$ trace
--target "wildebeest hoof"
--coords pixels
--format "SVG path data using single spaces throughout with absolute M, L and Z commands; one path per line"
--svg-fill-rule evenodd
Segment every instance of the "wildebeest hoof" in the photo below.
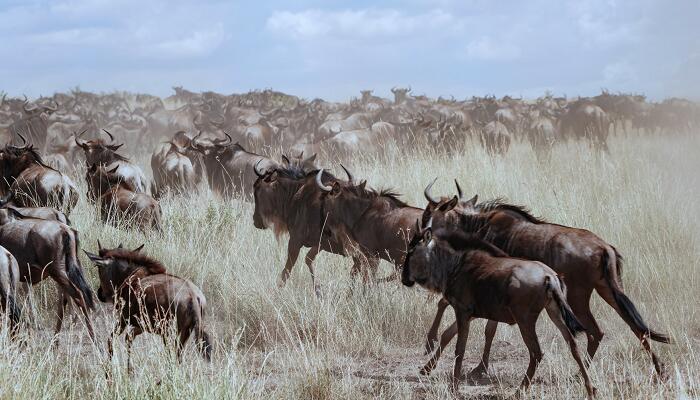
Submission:
M 430 374 L 432 370 L 433 369 L 426 365 L 427 366 L 422 367 L 419 371 L 420 374 L 425 376 L 430 375 Z
M 471 382 L 481 382 L 485 380 L 488 380 L 489 376 L 488 375 L 488 371 L 482 367 L 477 367 L 470 371 L 469 373 L 466 377 L 467 380 Z

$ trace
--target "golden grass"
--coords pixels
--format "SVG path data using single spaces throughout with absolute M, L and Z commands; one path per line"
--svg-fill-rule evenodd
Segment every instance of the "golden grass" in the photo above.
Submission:
M 135 341 L 133 359 L 135 375 L 127 377 L 124 345 L 120 338 L 112 364 L 105 362 L 105 342 L 114 320 L 110 306 L 99 305 L 95 317 L 100 346 L 92 346 L 78 317 L 65 325 L 57 351 L 49 347 L 54 320 L 55 296 L 51 282 L 33 288 L 34 314 L 25 303 L 28 335 L 24 349 L 8 340 L 3 329 L 0 338 L 0 398 L 44 399 L 61 398 L 301 398 L 305 399 L 370 398 L 443 398 L 449 396 L 448 378 L 453 362 L 451 345 L 432 377 L 419 377 L 417 370 L 428 358 L 422 354 L 424 338 L 435 309 L 436 298 L 427 298 L 426 292 L 394 283 L 364 287 L 350 278 L 350 260 L 323 253 L 314 264 L 324 297 L 316 298 L 301 256 L 286 287 L 279 289 L 276 284 L 286 255 L 286 241 L 276 242 L 272 232 L 254 229 L 252 221 L 253 204 L 236 201 L 222 202 L 206 191 L 194 196 L 163 199 L 164 233 L 151 236 L 103 225 L 83 196 L 71 219 L 80 232 L 82 247 L 94 252 L 98 238 L 106 246 L 147 244 L 144 251 L 162 260 L 173 273 L 190 279 L 204 290 L 209 305 L 207 323 L 215 342 L 214 361 L 207 365 L 190 345 L 180 366 L 158 338 L 144 334 Z M 589 229 L 616 246 L 625 257 L 624 288 L 653 328 L 671 334 L 674 345 L 654 345 L 672 376 L 667 382 L 655 382 L 650 361 L 619 316 L 594 295 L 594 312 L 606 334 L 590 372 L 600 398 L 691 398 L 700 396 L 700 222 L 698 137 L 612 138 L 610 155 L 592 154 L 583 143 L 557 146 L 549 161 L 538 161 L 527 144 L 515 144 L 505 158 L 490 158 L 477 146 L 470 143 L 462 153 L 446 155 L 427 150 L 405 151 L 389 145 L 385 157 L 366 156 L 349 163 L 356 177 L 366 178 L 372 187 L 396 187 L 410 204 L 423 206 L 422 189 L 434 176 L 440 176 L 433 193 L 454 193 L 453 178 L 458 178 L 466 193 L 477 193 L 484 199 L 499 196 L 530 207 L 534 213 L 551 221 Z M 582 398 L 585 392 L 580 382 L 569 379 L 577 370 L 565 344 L 546 317 L 538 326 L 545 357 L 530 393 L 533 398 Z M 527 368 L 527 354 L 516 328 L 500 325 L 492 353 L 492 384 L 461 386 L 462 394 L 497 398 L 512 394 Z M 483 341 L 483 321 L 473 322 L 464 369 L 477 365 Z M 81 255 L 90 283 L 97 285 L 95 268 Z M 340 173 L 338 165 L 327 160 L 320 163 Z M 85 193 L 82 174 L 75 178 Z M 380 273 L 388 273 L 390 266 L 383 262 Z M 112 381 L 105 378 L 105 369 L 112 370 Z M 452 313 L 448 311 L 445 324 L 452 322 Z

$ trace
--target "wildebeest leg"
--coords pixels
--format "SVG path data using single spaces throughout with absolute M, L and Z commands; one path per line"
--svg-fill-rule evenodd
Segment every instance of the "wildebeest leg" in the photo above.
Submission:
M 475 378 L 487 376 L 488 371 L 490 352 L 491 346 L 497 330 L 498 325 L 497 321 L 488 320 L 485 327 L 485 341 L 484 348 L 481 360 L 477 367 L 474 368 L 468 375 Z
M 57 347 L 58 345 L 58 335 L 62 328 L 63 319 L 64 319 L 65 308 L 68 302 L 68 298 L 65 293 L 61 292 L 59 295 L 57 311 L 57 321 L 55 327 L 55 331 L 54 335 L 55 339 L 54 346 Z
M 456 321 L 446 329 L 441 336 L 440 343 L 435 352 L 431 358 L 420 370 L 420 374 L 425 375 L 430 374 L 437 364 L 443 350 L 449 343 L 452 339 L 458 332 L 458 326 Z
M 131 349 L 134 339 L 135 341 L 136 336 L 140 335 L 143 331 L 141 328 L 135 327 L 128 332 L 127 331 L 126 340 L 125 338 L 127 350 L 127 372 L 130 376 L 133 372 L 131 364 Z
M 433 322 L 428 332 L 427 336 L 427 340 L 425 346 L 425 355 L 432 353 L 435 349 L 435 345 L 437 342 L 437 336 L 441 321 L 445 311 L 449 304 L 444 297 L 439 300 L 438 305 L 437 311 Z
M 314 245 L 308 252 L 305 257 L 305 262 L 309 271 L 311 275 L 311 279 L 314 290 L 317 297 L 321 297 L 320 287 L 316 284 L 315 279 L 315 275 L 313 267 L 313 263 L 315 259 L 319 252 L 319 247 Z
M 633 322 L 629 321 L 617 304 L 613 296 L 612 290 L 606 285 L 599 285 L 595 289 L 601 297 L 620 315 L 640 341 L 644 349 L 648 352 L 652 359 L 653 364 L 658 375 L 663 379 L 666 377 L 664 364 L 660 361 L 654 352 L 652 351 L 647 333 L 637 328 Z
M 290 240 L 288 244 L 287 255 L 285 266 L 281 274 L 280 279 L 278 286 L 282 287 L 285 285 L 293 267 L 297 260 L 300 250 L 302 246 L 296 241 Z
M 185 327 L 182 329 L 180 329 L 179 336 L 177 343 L 177 352 L 176 352 L 178 364 L 179 363 L 181 362 L 181 354 L 184 347 L 192 332 L 192 331 L 191 327 Z
M 52 277 L 63 291 L 63 296 L 67 295 L 71 297 L 76 305 L 77 305 L 83 314 L 89 335 L 93 343 L 97 343 L 95 337 L 93 328 L 85 302 L 82 294 L 69 279 L 64 273 L 59 273 L 57 274 L 53 274 Z
M 543 356 L 536 332 L 536 324 L 537 316 L 523 316 L 517 320 L 522 337 L 529 352 L 530 359 L 526 375 L 521 383 L 520 387 L 516 393 L 519 394 L 521 389 L 529 387 L 529 386 L 537 368 Z
M 108 359 L 111 360 L 113 353 L 113 344 L 114 338 L 122 334 L 127 325 L 121 317 L 119 319 L 112 332 L 108 339 L 107 346 L 108 355 Z
M 457 390 L 459 381 L 463 379 L 462 371 L 462 367 L 464 356 L 469 330 L 470 318 L 470 314 L 460 310 L 456 310 L 456 314 L 458 330 L 458 336 L 455 351 L 455 363 L 453 373 L 453 389 Z
M 558 306 L 555 301 L 550 301 L 546 308 L 548 315 L 560 332 L 569 346 L 572 355 L 579 367 L 580 373 L 584 381 L 585 387 L 589 398 L 593 398 L 595 395 L 595 389 L 593 386 L 587 373 L 586 367 L 579 353 L 575 339 L 565 324 Z
M 604 335 L 590 309 L 590 299 L 592 292 L 592 288 L 581 290 L 577 287 L 571 287 L 568 292 L 567 299 L 575 316 L 585 329 L 587 338 L 587 357 L 585 357 L 585 364 L 587 369 L 592 360 Z

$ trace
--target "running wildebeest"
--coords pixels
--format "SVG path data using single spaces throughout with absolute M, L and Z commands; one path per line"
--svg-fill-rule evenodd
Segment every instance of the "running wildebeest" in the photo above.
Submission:
M 136 192 L 135 188 L 128 182 L 124 181 L 118 173 L 119 165 L 110 170 L 106 170 L 104 166 L 93 164 L 86 172 L 86 179 L 88 186 L 88 197 L 93 197 L 101 209 L 101 215 L 103 222 L 123 222 L 127 225 L 132 225 L 143 231 L 150 229 L 162 230 L 160 204 L 148 194 L 141 192 Z
M 590 309 L 590 298 L 594 290 L 615 310 L 630 328 L 650 355 L 656 371 L 661 377 L 665 376 L 664 367 L 650 347 L 650 340 L 670 344 L 669 336 L 650 329 L 629 297 L 624 293 L 621 280 L 622 270 L 622 257 L 615 248 L 590 231 L 549 223 L 531 215 L 525 208 L 508 204 L 498 200 L 477 204 L 477 196 L 467 200 L 458 184 L 458 197 L 437 199 L 430 195 L 431 184 L 425 189 L 425 196 L 428 202 L 422 221 L 432 220 L 435 228 L 444 228 L 476 234 L 483 239 L 492 243 L 511 256 L 543 262 L 565 278 L 568 283 L 567 300 L 577 318 L 585 328 L 588 341 L 587 351 L 589 356 L 587 363 L 593 358 L 603 337 L 603 332 L 598 325 Z M 487 371 L 490 348 L 498 323 L 488 322 L 486 329 L 486 341 L 482 363 L 471 373 L 484 375 Z M 447 304 L 441 301 L 434 324 L 429 333 L 428 343 L 435 342 L 440 319 Z
M 377 191 L 366 188 L 366 181 L 356 184 L 348 171 L 349 184 L 343 185 L 336 180 L 329 185 L 322 183 L 323 168 L 317 173 L 316 185 L 325 193 L 321 198 L 322 217 L 326 219 L 325 229 L 331 231 L 334 236 L 346 242 L 346 249 L 357 248 L 361 254 L 371 257 L 378 257 L 394 264 L 395 268 L 394 273 L 400 270 L 406 251 L 406 246 L 410 238 L 410 233 L 414 226 L 413 221 L 422 217 L 423 210 L 409 205 L 398 199 L 398 195 L 390 190 Z
M 420 372 L 427 375 L 434 369 L 442 351 L 457 333 L 453 379 L 455 391 L 462 376 L 462 365 L 471 319 L 482 318 L 510 324 L 517 324 L 530 356 L 528 369 L 516 395 L 529 386 L 542 356 L 536 330 L 536 321 L 544 308 L 548 315 L 566 341 L 573 357 L 577 363 L 589 397 L 594 397 L 595 391 L 588 376 L 584 363 L 579 354 L 574 336 L 586 330 L 577 320 L 565 298 L 565 287 L 554 271 L 543 263 L 510 257 L 500 249 L 474 235 L 468 235 L 458 231 L 436 230 L 434 235 L 430 221 L 422 227 L 417 226 L 404 262 L 402 273 L 402 283 L 410 287 L 416 283 L 431 291 L 441 294 L 455 311 L 457 322 L 442 335 L 440 345 L 433 356 Z
M 263 172 L 257 164 L 254 169 L 258 177 L 254 185 L 254 195 L 255 207 L 253 216 L 254 226 L 259 229 L 272 228 L 278 238 L 284 231 L 289 233 L 286 262 L 280 277 L 280 286 L 284 285 L 290 274 L 302 247 L 310 247 L 309 251 L 305 257 L 305 262 L 310 272 L 315 292 L 320 296 L 320 290 L 316 283 L 312 264 L 319 252 L 324 251 L 345 256 L 346 254 L 342 241 L 338 241 L 335 237 L 327 235 L 328 231 L 323 229 L 324 221 L 321 216 L 321 192 L 316 183 L 317 169 L 312 165 L 315 155 L 305 160 L 285 161 L 285 165 Z M 362 270 L 365 281 L 368 277 L 366 270 L 362 269 L 362 258 L 354 256 L 352 274 L 354 275 Z M 327 185 L 338 180 L 328 172 L 323 172 L 321 178 L 323 183 Z M 376 268 L 377 260 L 367 260 L 370 264 L 369 268 Z
M 32 145 L 27 144 L 25 140 L 23 146 L 6 145 L 4 149 L 0 150 L 0 168 L 2 175 L 2 181 L 0 185 L 4 191 L 12 192 L 16 205 L 23 207 L 37 207 L 50 206 L 59 208 L 68 215 L 78 202 L 78 194 L 76 186 L 69 177 L 43 163 L 42 159 Z
M 19 283 L 19 279 L 20 275 L 18 263 L 14 256 L 4 247 L 0 246 L 0 300 L 2 303 L 2 308 L 9 320 L 10 334 L 15 335 L 18 331 L 21 314 L 21 310 L 16 299 L 16 289 Z
M 103 130 L 110 138 L 112 143 L 107 143 L 101 139 L 83 141 L 75 136 L 75 143 L 84 150 L 87 165 L 99 164 L 104 166 L 109 170 L 119 167 L 117 175 L 125 182 L 131 186 L 133 191 L 140 193 L 146 193 L 147 181 L 143 172 L 140 167 L 132 163 L 125 157 L 115 152 L 124 144 L 113 144 L 114 138 L 108 131 Z
M 95 340 L 92 324 L 89 315 L 89 310 L 94 310 L 93 293 L 86 281 L 77 253 L 79 245 L 77 233 L 68 226 L 58 221 L 30 218 L 24 216 L 11 208 L 1 208 L 0 213 L 0 245 L 4 247 L 14 255 L 18 262 L 21 282 L 26 282 L 32 285 L 37 284 L 47 277 L 51 277 L 58 285 L 61 291 L 57 311 L 58 318 L 55 330 L 56 335 L 61 330 L 65 307 L 70 297 L 83 313 L 90 337 Z
M 211 358 L 211 343 L 203 321 L 207 301 L 200 289 L 190 281 L 168 273 L 164 265 L 155 259 L 140 253 L 143 245 L 133 250 L 124 249 L 121 245 L 113 249 L 103 249 L 98 240 L 98 255 L 84 251 L 98 269 L 100 284 L 97 294 L 99 301 L 107 303 L 113 303 L 120 313 L 112 334 L 108 340 L 108 352 L 111 360 L 114 337 L 122 334 L 126 328 L 130 328 L 126 335 L 127 353 L 127 369 L 131 374 L 131 346 L 134 339 L 143 332 L 155 333 L 162 336 L 165 344 L 168 332 L 168 324 L 175 320 L 178 334 L 177 349 L 178 362 L 181 358 L 182 349 L 193 332 L 201 354 L 208 362 Z

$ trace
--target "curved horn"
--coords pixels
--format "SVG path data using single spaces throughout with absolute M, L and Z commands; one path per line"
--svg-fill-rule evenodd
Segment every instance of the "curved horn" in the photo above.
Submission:
M 98 251 L 102 251 L 103 249 L 103 248 L 98 238 L 97 243 L 98 247 Z
M 286 155 L 283 154 L 282 157 L 283 162 L 287 164 L 288 166 L 291 163 L 289 159 Z
M 264 159 L 260 158 L 256 163 L 254 166 L 254 171 L 257 176 L 261 178 L 264 177 L 265 174 L 259 170 L 259 165 L 262 161 Z
M 22 146 L 19 148 L 26 148 L 27 146 L 27 141 L 23 135 L 21 133 L 17 132 L 17 134 L 20 138 L 22 141 Z
M 30 104 L 27 99 L 26 101 L 26 95 L 25 97 L 25 101 L 23 106 L 23 110 L 27 113 L 28 113 L 32 112 L 37 109 L 37 106 L 34 104 Z M 28 107 L 29 106 L 31 107 Z
M 354 182 L 354 178 L 353 176 L 347 168 L 341 163 L 340 165 L 342 169 L 343 169 L 347 176 L 350 183 L 352 183 Z
M 432 197 L 431 192 L 432 187 L 437 180 L 437 176 L 425 189 L 424 191 L 424 195 L 425 197 L 430 203 L 435 204 L 439 203 L 439 200 Z
M 317 174 L 316 179 L 316 183 L 319 188 L 323 191 L 326 192 L 331 192 L 333 187 L 324 185 L 321 178 L 324 170 L 322 167 Z
M 49 111 L 53 112 L 57 111 L 59 107 L 58 103 L 54 100 L 50 100 L 56 105 L 53 107 L 47 106 L 43 106 L 44 109 Z
M 459 199 L 460 201 L 464 201 L 464 195 L 462 189 L 459 184 L 457 180 L 457 179 L 454 180 L 458 194 Z
M 106 129 L 102 129 L 102 131 L 106 133 L 110 138 L 111 141 L 114 142 L 114 138 L 112 134 L 108 131 Z

